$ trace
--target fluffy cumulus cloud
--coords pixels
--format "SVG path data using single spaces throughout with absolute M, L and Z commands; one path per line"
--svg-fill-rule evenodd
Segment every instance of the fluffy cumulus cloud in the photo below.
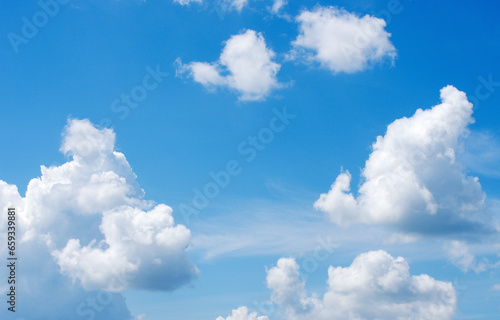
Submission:
M 99 129 L 87 120 L 69 120 L 64 132 L 61 151 L 72 159 L 61 165 L 41 168 L 41 176 L 30 181 L 24 198 L 19 193 L 16 186 L 0 181 L 0 206 L 2 210 L 2 220 L 6 221 L 6 206 L 17 206 L 19 223 L 22 229 L 20 243 L 23 251 L 34 253 L 28 256 L 38 257 L 37 268 L 23 274 L 37 275 L 46 280 L 46 287 L 61 285 L 64 293 L 72 287 L 79 294 L 67 293 L 59 298 L 67 302 L 69 308 L 85 313 L 85 306 L 73 305 L 81 298 L 70 299 L 84 295 L 94 296 L 101 290 L 110 296 L 120 297 L 116 302 L 121 301 L 121 309 L 125 304 L 119 293 L 111 294 L 129 288 L 156 290 L 172 290 L 188 282 L 197 274 L 197 270 L 185 253 L 191 238 L 190 231 L 182 225 L 175 225 L 170 207 L 143 199 L 144 193 L 136 181 L 136 177 L 123 154 L 114 150 L 115 134 L 111 129 Z M 36 285 L 21 295 L 36 291 Z M 43 280 L 36 280 L 40 288 L 44 287 Z M 44 312 L 41 307 L 37 312 L 44 318 Z M 100 316 L 109 316 L 108 312 L 101 312 Z
M 389 39 L 390 35 L 385 29 L 386 24 L 385 20 L 368 15 L 361 17 L 357 15 L 335 7 L 324 7 L 318 6 L 311 11 L 305 9 L 297 16 L 296 20 L 299 24 L 299 34 L 296 40 L 291 43 L 295 47 L 291 55 L 312 62 L 316 62 L 335 73 L 341 72 L 350 73 L 361 71 L 385 59 L 393 61 L 396 55 L 395 48 Z
M 248 309 L 245 307 L 240 307 L 240 308 L 232 310 L 232 314 L 227 317 L 228 318 L 219 317 L 215 320 L 269 320 L 267 316 L 257 316 L 257 312 L 253 312 L 249 313 Z
M 272 50 L 267 47 L 264 37 L 259 33 L 252 30 L 248 30 L 243 33 L 237 35 L 233 35 L 226 43 L 218 62 L 211 63 L 201 62 L 192 62 L 188 64 L 183 64 L 178 60 L 177 74 L 188 74 L 195 81 L 210 89 L 218 87 L 226 87 L 236 91 L 240 94 L 240 100 L 248 101 L 257 100 L 261 100 L 268 96 L 272 90 L 281 87 L 276 77 L 281 65 L 273 61 L 275 54 Z
M 181 283 L 189 280 L 197 271 L 187 258 L 184 252 L 190 241 L 190 231 L 182 225 L 174 226 L 171 209 L 164 205 L 159 205 L 146 212 L 136 208 L 125 206 L 108 211 L 104 213 L 100 228 L 105 238 L 99 245 L 94 241 L 82 247 L 78 239 L 71 239 L 61 251 L 57 250 L 53 254 L 63 273 L 81 281 L 82 286 L 87 289 L 103 289 L 113 291 L 120 291 L 127 288 L 166 290 L 175 289 Z
M 449 319 L 453 316 L 456 305 L 456 295 L 452 284 L 438 281 L 427 275 L 410 275 L 408 263 L 401 257 L 395 258 L 384 251 L 373 251 L 361 254 L 347 267 L 330 267 L 328 271 L 328 288 L 321 298 L 307 293 L 304 281 L 300 279 L 299 268 L 294 259 L 284 258 L 279 260 L 277 266 L 268 270 L 267 279 L 268 286 L 271 290 L 271 301 L 277 305 L 282 317 L 290 320 L 304 320 L 315 319 L 319 320 L 372 319 L 385 319 L 389 320 L 410 319 Z
M 385 136 L 379 136 L 372 147 L 373 150 L 362 171 L 361 183 L 356 197 L 350 191 L 351 174 L 347 171 L 341 173 L 336 179 L 329 192 L 321 195 L 314 205 L 318 209 L 325 211 L 333 222 L 340 225 L 348 225 L 354 223 L 377 223 L 390 224 L 401 228 L 406 232 L 418 232 L 422 234 L 441 233 L 464 233 L 481 230 L 486 226 L 490 219 L 484 204 L 485 198 L 478 178 L 466 174 L 465 168 L 455 158 L 461 138 L 465 137 L 468 132 L 467 126 L 473 122 L 472 113 L 472 105 L 467 99 L 465 94 L 452 86 L 447 86 L 441 90 L 442 103 L 426 110 L 418 109 L 413 116 L 396 120 L 388 126 Z

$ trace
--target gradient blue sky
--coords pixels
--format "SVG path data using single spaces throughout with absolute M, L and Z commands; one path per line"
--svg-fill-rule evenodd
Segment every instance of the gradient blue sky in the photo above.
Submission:
M 277 15 L 269 11 L 272 1 L 248 1 L 241 11 L 225 8 L 222 2 L 204 0 L 184 5 L 167 0 L 73 0 L 61 6 L 33 38 L 14 49 L 8 35 L 22 33 L 23 17 L 30 19 L 42 8 L 34 1 L 0 4 L 0 57 L 0 99 L 2 126 L 0 179 L 17 187 L 23 197 L 30 180 L 40 176 L 40 166 L 58 166 L 72 159 L 59 151 L 67 119 L 88 119 L 97 126 L 112 128 L 116 134 L 115 150 L 125 154 L 147 199 L 172 206 L 175 222 L 190 228 L 192 243 L 186 253 L 199 270 L 197 277 L 175 290 L 126 289 L 122 292 L 131 315 L 150 320 L 195 320 L 224 318 L 241 305 L 271 319 L 281 319 L 279 314 L 267 314 L 255 306 L 270 298 L 265 273 L 283 257 L 294 257 L 299 265 L 318 245 L 317 238 L 334 238 L 335 248 L 314 272 L 306 273 L 308 292 L 325 293 L 328 266 L 349 266 L 359 254 L 373 250 L 385 250 L 394 257 L 401 256 L 409 263 L 411 275 L 427 274 L 438 281 L 452 282 L 458 298 L 454 319 L 497 319 L 500 315 L 500 291 L 491 289 L 500 282 L 498 230 L 488 234 L 451 235 L 447 232 L 421 235 L 411 244 L 384 240 L 399 231 L 397 226 L 361 224 L 345 228 L 329 221 L 327 214 L 312 207 L 321 194 L 326 193 L 343 168 L 352 174 L 351 190 L 357 194 L 361 171 L 372 150 L 371 146 L 395 119 L 412 116 L 418 108 L 428 109 L 440 103 L 439 90 L 449 84 L 464 92 L 473 104 L 474 123 L 468 126 L 469 137 L 460 140 L 455 152 L 464 174 L 478 177 L 493 228 L 497 228 L 500 192 L 500 41 L 499 4 L 494 1 L 399 1 L 399 13 L 386 15 L 389 1 L 289 1 Z M 393 61 L 385 58 L 355 73 L 334 72 L 316 62 L 308 63 L 289 56 L 299 32 L 299 22 L 294 20 L 301 12 L 332 5 L 361 16 L 366 14 L 385 19 L 389 39 L 397 53 Z M 239 91 L 222 86 L 205 87 L 180 69 L 193 61 L 216 62 L 229 38 L 254 29 L 275 54 L 273 61 L 281 65 L 275 79 L 282 85 L 257 101 L 243 101 Z M 199 214 L 186 221 L 180 206 L 192 202 L 195 187 L 201 190 L 211 179 L 208 173 L 224 170 L 230 160 L 237 160 L 242 169 Z M 268 126 L 270 120 L 284 108 L 296 117 L 249 163 L 238 150 L 239 145 Z M 125 117 L 112 109 L 113 101 L 142 83 L 150 67 L 169 74 Z M 447 244 L 454 240 L 466 245 L 477 260 L 488 259 L 489 266 L 484 271 L 460 270 L 447 255 Z M 52 261 L 46 266 L 53 269 L 46 286 L 67 280 Z M 75 314 L 77 299 L 64 311 L 70 314 L 49 315 L 45 318 L 86 319 Z M 89 225 L 89 234 L 98 232 L 98 224 Z M 30 273 L 32 266 L 24 266 L 19 273 Z M 496 83 L 488 89 L 484 85 L 490 78 Z M 25 302 L 36 303 L 36 297 L 25 297 Z M 20 300 L 19 309 L 30 308 Z M 77 280 L 72 288 L 81 289 Z

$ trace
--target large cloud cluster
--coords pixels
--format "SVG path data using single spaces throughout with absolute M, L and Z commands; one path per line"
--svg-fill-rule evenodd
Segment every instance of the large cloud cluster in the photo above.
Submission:
M 464 93 L 451 86 L 447 86 L 441 90 L 442 103 L 426 110 L 419 109 L 412 117 L 399 119 L 390 124 L 384 136 L 379 136 L 372 147 L 373 150 L 362 171 L 362 181 L 356 197 L 350 191 L 351 174 L 347 171 L 340 174 L 331 187 L 329 192 L 321 195 L 314 205 L 318 209 L 326 212 L 332 221 L 340 225 L 348 225 L 354 223 L 380 223 L 397 225 L 407 231 L 415 231 L 423 233 L 455 233 L 481 230 L 489 218 L 484 211 L 484 194 L 477 178 L 466 174 L 462 165 L 454 159 L 460 139 L 467 134 L 467 126 L 473 122 L 471 104 Z
M 300 278 L 299 267 L 294 258 L 282 258 L 278 260 L 277 265 L 267 271 L 267 285 L 271 292 L 271 302 L 277 306 L 275 317 L 291 320 L 347 320 L 370 319 L 398 320 L 402 319 L 443 320 L 449 319 L 454 315 L 457 301 L 455 290 L 452 284 L 436 280 L 428 275 L 410 275 L 408 263 L 401 257 L 395 258 L 386 252 L 381 250 L 364 253 L 356 257 L 350 266 L 344 267 L 336 267 L 330 266 L 328 273 L 327 288 L 322 297 L 308 293 L 305 287 L 305 281 Z
M 117 292 L 129 288 L 153 290 L 172 290 L 190 281 L 198 272 L 185 253 L 191 239 L 190 231 L 184 226 L 174 224 L 171 207 L 143 199 L 144 193 L 137 183 L 135 175 L 123 154 L 114 150 L 115 134 L 111 129 L 99 129 L 87 120 L 69 120 L 64 132 L 61 151 L 73 159 L 61 165 L 41 168 L 42 176 L 30 180 L 25 197 L 21 197 L 16 187 L 0 180 L 0 208 L 2 212 L 2 221 L 6 220 L 6 207 L 17 206 L 21 239 L 20 244 L 23 252 L 36 252 L 36 256 L 43 256 L 37 264 L 37 269 L 21 273 L 35 275 L 43 271 L 47 284 L 40 283 L 40 288 L 66 284 L 64 279 L 71 279 L 79 296 L 83 295 L 80 285 L 86 290 L 100 290 Z M 60 279 L 59 271 L 65 275 Z M 35 290 L 31 288 L 25 294 Z

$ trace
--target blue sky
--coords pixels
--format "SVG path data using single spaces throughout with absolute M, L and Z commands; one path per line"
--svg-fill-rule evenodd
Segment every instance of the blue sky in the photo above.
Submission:
M 278 319 L 497 319 L 500 314 L 499 237 L 500 179 L 500 88 L 498 3 L 491 1 L 308 1 L 168 0 L 43 1 L 1 4 L 0 40 L 0 98 L 3 137 L 0 141 L 0 203 L 2 208 L 0 236 L 5 239 L 7 206 L 17 206 L 20 221 L 18 254 L 23 264 L 19 269 L 18 311 L 14 316 L 1 307 L 2 318 L 23 319 L 273 320 Z M 0 291 L 6 295 L 6 281 L 1 280 Z M 96 299 L 98 306 L 93 308 L 86 299 Z M 57 300 L 61 309 L 50 307 Z

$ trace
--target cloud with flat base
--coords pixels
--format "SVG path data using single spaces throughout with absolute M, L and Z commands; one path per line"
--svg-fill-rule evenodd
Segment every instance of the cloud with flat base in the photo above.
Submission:
M 436 234 L 454 234 L 488 232 L 491 218 L 485 207 L 485 196 L 477 177 L 469 175 L 463 165 L 455 159 L 460 140 L 468 135 L 468 125 L 473 123 L 472 106 L 464 93 L 450 85 L 441 90 L 441 103 L 427 110 L 418 109 L 413 116 L 400 118 L 389 125 L 384 136 L 378 136 L 372 147 L 372 151 L 361 173 L 361 182 L 356 196 L 350 192 L 351 175 L 348 170 L 341 172 L 327 193 L 322 194 L 314 204 L 315 208 L 324 212 L 333 223 L 343 226 L 347 226 L 358 223 L 369 224 L 382 224 L 394 226 L 406 233 Z

